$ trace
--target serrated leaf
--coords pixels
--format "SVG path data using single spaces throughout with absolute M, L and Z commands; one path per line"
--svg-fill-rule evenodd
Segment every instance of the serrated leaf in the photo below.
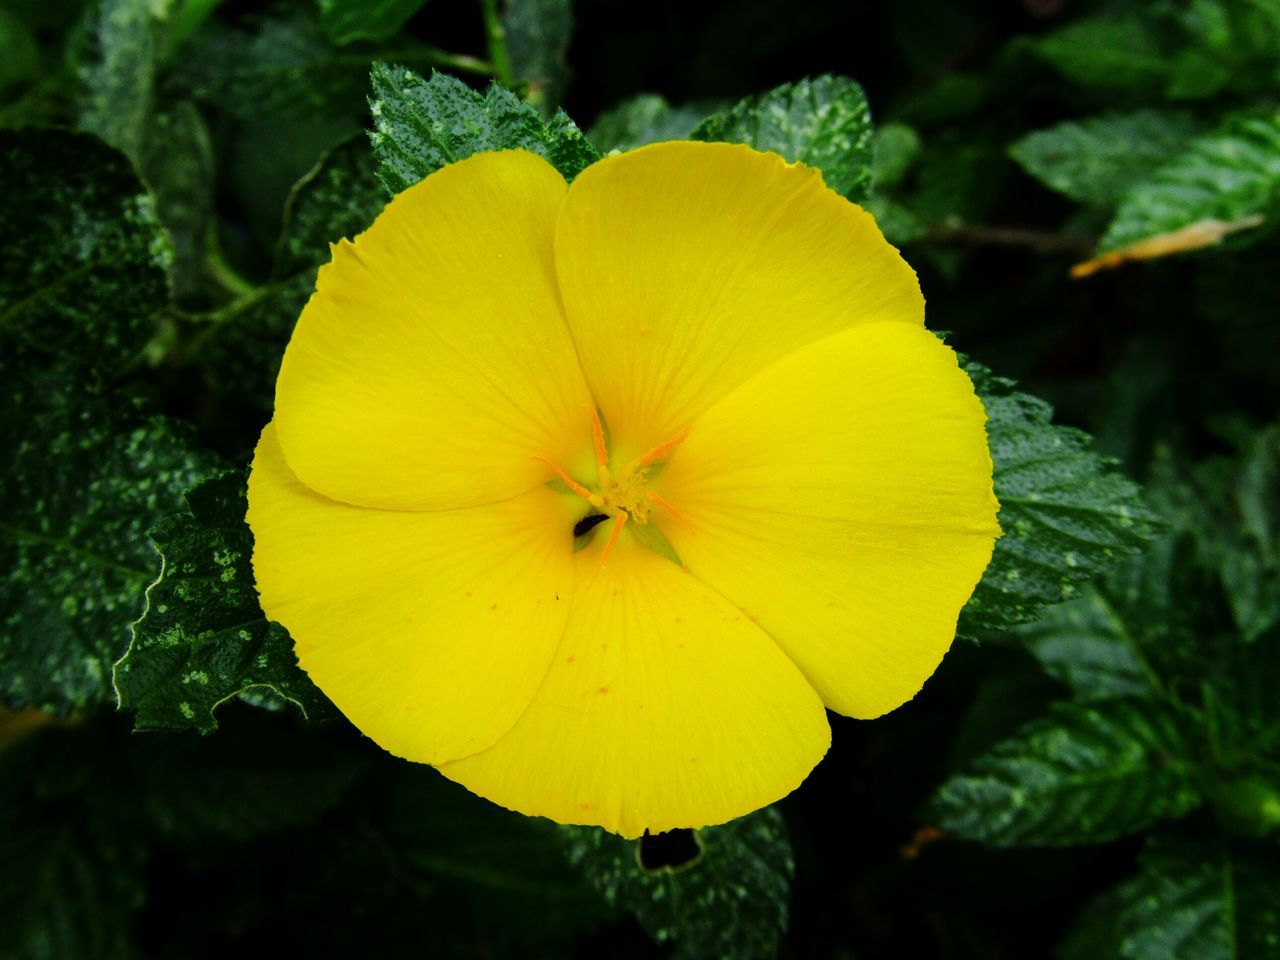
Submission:
M 267 620 L 259 606 L 251 562 L 254 538 L 245 521 L 247 502 L 244 474 L 230 471 L 195 486 L 186 495 L 190 513 L 173 515 L 158 523 L 149 533 L 163 560 L 159 577 L 146 591 L 146 609 L 133 626 L 132 642 L 115 667 L 113 677 L 121 708 L 136 710 L 135 729 L 197 729 L 206 734 L 217 728 L 216 710 L 226 701 L 248 690 L 266 690 L 298 707 L 306 718 L 330 714 L 333 708 L 297 665 L 292 642 L 283 627 Z
M 1116 699 L 1092 704 L 1058 703 L 1047 717 L 1034 721 L 978 759 L 967 772 L 946 780 L 931 802 L 930 815 L 938 827 L 958 837 L 997 847 L 1070 845 L 1102 842 L 1145 829 L 1158 821 L 1182 816 L 1199 806 L 1197 728 L 1188 716 L 1161 702 L 1141 699 Z
M 321 24 L 329 39 L 340 46 L 360 40 L 384 40 L 395 34 L 424 4 L 426 0 L 317 0 Z
M 1128 960 L 1274 960 L 1280 956 L 1280 910 L 1276 908 L 1274 892 L 1280 882 L 1280 859 L 1273 849 L 1241 844 L 1234 848 L 1218 841 L 1153 837 L 1142 852 L 1139 873 L 1104 894 L 1081 915 L 1059 955 L 1062 960 L 1090 960 L 1095 957 L 1113 956 Z M 1105 917 L 1111 924 L 1104 926 L 1098 922 Z
M 828 187 L 855 202 L 863 202 L 870 188 L 872 127 L 869 108 L 861 86 L 847 77 L 826 75 L 778 87 L 760 96 L 745 99 L 727 111 L 708 118 L 693 131 L 692 139 L 744 143 L 759 150 L 777 152 L 789 161 L 804 163 L 821 170 Z
M 502 24 L 511 66 L 516 78 L 527 87 L 526 100 L 542 110 L 559 102 L 563 96 L 568 77 L 566 57 L 573 28 L 572 0 L 508 0 L 503 13 Z
M 150 0 L 101 0 L 95 16 L 93 33 L 94 57 L 79 72 L 84 93 L 79 122 L 81 129 L 94 134 L 136 161 L 141 157 L 153 98 L 155 78 L 160 52 L 159 26 Z
M 1084 204 L 1105 207 L 1115 206 L 1130 188 L 1146 179 L 1154 168 L 1174 157 L 1202 127 L 1190 114 L 1177 111 L 1145 109 L 1127 113 L 1111 113 L 1063 123 L 1025 135 L 1011 146 L 1010 154 L 1027 173 L 1052 189 Z
M 1250 224 L 1273 215 L 1280 200 L 1280 113 L 1263 116 L 1233 116 L 1216 132 L 1194 139 L 1184 150 L 1126 193 L 1098 247 L 1101 252 L 1116 251 L 1145 240 L 1210 222 L 1230 226 Z
M 654 142 L 689 139 L 693 131 L 713 109 L 709 106 L 693 104 L 675 107 L 657 94 L 642 94 L 623 102 L 600 115 L 588 134 L 590 140 L 603 152 L 626 151 Z
M 993 376 L 987 368 L 967 360 L 965 364 L 988 415 L 987 430 L 993 462 L 995 491 L 1000 504 L 999 521 L 1004 534 L 997 542 L 992 560 L 960 617 L 959 632 L 971 636 L 985 629 L 1003 629 L 1034 618 L 1045 605 L 1078 597 L 1080 583 L 1103 574 L 1160 533 L 1164 525 L 1141 501 L 1139 487 L 1114 471 L 1114 462 L 1090 450 L 1090 437 L 1081 431 L 1052 424 L 1052 408 L 1042 400 L 1015 390 L 1013 382 Z
M 1144 663 L 1135 652 L 1137 641 L 1129 632 L 1128 626 L 1102 593 L 1086 587 L 1083 598 L 1049 608 L 1037 622 L 1016 628 L 1015 636 L 1037 659 L 1049 675 L 1063 682 L 1077 699 L 1088 700 L 1127 696 L 1148 696 L 1154 693 L 1150 679 L 1144 671 Z
M 5 256 L 0 259 L 0 351 L 33 350 L 57 359 L 62 366 L 84 365 L 100 371 L 113 371 L 137 354 L 150 336 L 168 297 L 167 274 L 171 252 L 155 216 L 153 201 L 124 156 L 90 135 L 51 130 L 0 131 L 0 220 L 7 229 Z
M 171 420 L 143 417 L 128 399 L 87 392 L 66 373 L 21 370 L 21 358 L 7 358 L 0 368 L 6 394 L 0 409 L 0 563 L 8 573 L 0 590 L 0 700 L 12 707 L 32 705 L 57 714 L 92 709 L 111 700 L 110 665 L 128 645 L 128 624 L 140 612 L 145 587 L 154 577 L 154 553 L 146 537 L 147 527 L 181 504 L 181 493 L 212 467 L 212 457 L 194 450 L 190 431 Z
M 1137 13 L 1104 13 L 1074 22 L 1038 39 L 1034 48 L 1039 55 L 1061 74 L 1078 84 L 1116 90 L 1145 90 L 1161 87 L 1170 76 L 1171 66 L 1159 33 L 1149 18 Z
M 767 808 L 730 823 L 696 831 L 702 854 L 687 867 L 648 870 L 641 868 L 637 843 L 592 827 L 565 827 L 563 831 L 568 856 L 610 904 L 629 910 L 657 943 L 672 943 L 674 958 L 720 957 L 747 960 L 773 957 L 787 922 L 789 893 L 795 867 L 783 817 L 777 809 Z
M 562 110 L 545 122 L 534 108 L 495 83 L 482 95 L 452 77 L 433 71 L 429 79 L 400 66 L 377 63 L 372 68 L 373 97 L 369 102 L 375 125 L 370 137 L 379 165 L 379 176 L 388 191 L 394 194 L 408 188 L 441 167 L 481 151 L 517 148 L 529 150 L 547 159 L 568 180 L 601 156 Z

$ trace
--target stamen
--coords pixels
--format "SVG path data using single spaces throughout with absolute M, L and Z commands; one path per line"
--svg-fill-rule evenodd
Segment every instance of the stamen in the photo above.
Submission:
M 619 512 L 616 517 L 616 522 L 609 539 L 602 553 L 601 562 L 602 568 L 606 564 L 610 553 L 618 540 L 620 532 L 622 528 L 628 520 L 628 514 L 625 512 Z
M 654 503 L 671 513 L 684 528 L 693 536 L 694 531 L 691 525 L 687 520 L 673 505 L 660 495 L 650 489 L 647 494 L 648 498 Z
M 604 480 L 608 475 L 607 463 L 609 458 L 606 447 L 603 426 L 599 416 L 598 411 L 594 404 L 584 404 L 591 416 L 593 425 L 593 439 L 598 468 L 600 469 L 602 482 L 608 482 Z
M 685 427 L 676 437 L 659 444 L 636 459 L 631 465 L 630 469 L 647 466 L 666 459 L 686 438 L 689 432 L 689 427 Z
M 574 480 L 561 468 L 549 459 L 539 456 L 534 456 L 533 459 L 540 461 L 553 469 L 573 493 L 591 502 L 594 496 L 591 491 Z

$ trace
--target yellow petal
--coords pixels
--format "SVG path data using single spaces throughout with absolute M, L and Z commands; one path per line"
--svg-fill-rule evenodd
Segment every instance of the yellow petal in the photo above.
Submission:
M 440 767 L 444 774 L 494 802 L 526 814 L 546 816 L 563 823 L 596 824 L 625 835 L 724 822 L 775 801 L 795 788 L 825 753 L 830 733 L 819 697 L 770 639 L 728 602 L 675 565 L 623 535 L 604 568 L 600 566 L 601 538 L 577 556 L 578 579 L 567 631 L 532 706 L 511 731 L 485 752 Z
M 914 272 L 882 237 L 871 216 L 825 187 L 818 171 L 737 145 L 673 141 L 608 158 L 586 169 L 570 187 L 556 232 L 556 262 L 567 315 L 591 387 L 620 450 L 620 461 L 673 436 L 703 411 L 764 366 L 804 344 L 855 325 L 876 321 L 923 322 L 923 302 Z
M 665 530 L 688 569 L 749 613 L 796 663 L 832 709 L 847 715 L 874 718 L 914 696 L 951 644 L 958 615 L 989 561 L 998 529 L 983 409 L 952 351 L 924 329 L 899 323 L 860 326 L 814 343 L 765 370 L 702 416 L 653 484 L 689 521 L 693 534 L 674 524 Z
M 255 536 L 254 569 L 264 611 L 290 631 L 302 667 L 333 702 L 363 733 L 394 754 L 416 761 L 438 763 L 484 749 L 510 729 L 534 695 L 564 629 L 572 586 L 571 526 L 581 511 L 571 500 L 540 487 L 510 501 L 452 511 L 400 512 L 361 508 L 329 500 L 301 484 L 285 462 L 271 424 L 259 442 L 250 478 L 248 520 Z
M 541 455 L 570 470 L 589 462 L 590 421 L 584 409 L 589 397 L 563 317 L 554 272 L 554 226 L 566 189 L 563 178 L 541 158 L 521 150 L 480 154 L 448 166 L 395 197 L 366 233 L 336 246 L 287 348 L 277 386 L 275 422 L 290 467 L 307 486 L 340 501 L 392 509 L 438 509 L 490 502 L 524 492 L 549 477 Z

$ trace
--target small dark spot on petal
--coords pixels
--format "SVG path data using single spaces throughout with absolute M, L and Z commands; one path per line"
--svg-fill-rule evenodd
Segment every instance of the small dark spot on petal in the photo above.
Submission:
M 583 536 L 592 530 L 594 527 L 608 519 L 608 516 L 603 514 L 593 514 L 585 517 L 576 522 L 573 528 L 573 535 L 575 538 Z

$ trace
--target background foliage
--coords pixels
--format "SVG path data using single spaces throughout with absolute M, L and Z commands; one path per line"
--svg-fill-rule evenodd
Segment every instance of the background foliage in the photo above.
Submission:
M 881 4 L 568 0 L 9 0 L 0 10 L 0 216 L 9 237 L 0 264 L 0 557 L 0 954 L 3 958 L 294 956 L 710 956 L 1280 958 L 1280 353 L 1274 223 L 1280 208 L 1280 3 L 1275 0 L 986 0 Z M 570 177 L 607 151 L 687 137 L 747 142 L 820 167 L 831 187 L 868 206 L 922 276 L 932 328 L 949 330 L 986 404 L 1005 534 L 940 672 L 911 705 L 871 724 L 834 719 L 834 750 L 798 792 L 775 807 L 719 828 L 628 841 L 511 815 L 363 741 L 295 668 L 288 636 L 256 607 L 242 469 L 269 411 L 278 358 L 331 242 L 364 229 L 392 192 L 473 151 L 519 145 L 543 154 Z

